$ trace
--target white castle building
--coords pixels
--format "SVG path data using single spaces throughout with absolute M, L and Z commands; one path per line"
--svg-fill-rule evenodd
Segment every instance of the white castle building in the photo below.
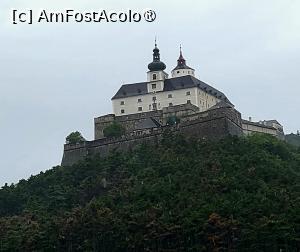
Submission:
M 165 73 L 166 66 L 160 59 L 160 54 L 156 42 L 153 52 L 153 61 L 148 66 L 147 81 L 139 83 L 121 85 L 121 87 L 112 99 L 114 116 L 119 116 L 147 112 L 155 110 L 161 110 L 162 108 L 172 106 L 190 103 L 198 107 L 201 112 L 209 109 L 221 101 L 233 106 L 223 93 L 196 78 L 194 69 L 186 65 L 186 61 L 183 57 L 181 47 L 180 50 L 180 55 L 177 61 L 177 66 L 171 71 L 171 79 L 166 71 Z

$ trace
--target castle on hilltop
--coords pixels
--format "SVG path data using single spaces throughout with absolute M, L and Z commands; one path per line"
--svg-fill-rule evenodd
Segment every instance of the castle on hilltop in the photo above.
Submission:
M 94 140 L 65 145 L 62 165 L 71 165 L 89 155 L 105 155 L 112 150 L 129 150 L 142 143 L 146 142 L 157 143 L 166 129 L 182 133 L 188 137 L 202 139 L 217 140 L 229 135 L 243 136 L 257 132 L 269 134 L 282 138 L 284 137 L 283 128 L 276 120 L 254 122 L 250 119 L 245 121 L 224 93 L 195 77 L 195 70 L 187 65 L 181 47 L 177 65 L 171 72 L 171 77 L 165 72 L 166 66 L 160 59 L 160 52 L 156 43 L 153 52 L 153 60 L 148 66 L 147 81 L 138 83 L 122 85 L 112 99 L 113 113 L 99 117 L 94 119 Z M 122 130 L 122 134 L 114 137 L 105 134 L 106 130 L 113 125 L 118 125 Z
M 222 101 L 232 105 L 225 95 L 223 93 L 209 85 L 195 78 L 195 70 L 187 65 L 180 47 L 180 55 L 176 66 L 172 71 L 172 75 L 171 79 L 165 71 L 166 66 L 160 59 L 160 54 L 156 44 L 153 53 L 153 61 L 148 65 L 147 80 L 146 82 L 122 85 L 121 87 L 112 99 L 113 109 L 115 115 L 118 116 L 160 110 L 166 107 L 190 103 L 198 107 L 200 112 L 204 111 Z

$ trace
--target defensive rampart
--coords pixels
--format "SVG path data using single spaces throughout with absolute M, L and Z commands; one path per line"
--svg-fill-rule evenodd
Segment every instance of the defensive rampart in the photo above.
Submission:
M 215 141 L 230 135 L 235 135 L 239 136 L 243 135 L 241 114 L 233 108 L 228 107 L 224 107 L 201 112 L 183 115 L 180 119 L 180 123 L 174 127 L 165 126 L 157 128 L 135 131 L 118 138 L 103 138 L 92 141 L 88 141 L 78 144 L 73 145 L 67 144 L 64 147 L 64 153 L 62 163 L 63 166 L 67 166 L 72 165 L 79 161 L 84 159 L 88 156 L 93 156 L 98 155 L 104 157 L 112 150 L 125 151 L 130 151 L 142 143 L 157 144 L 162 137 L 163 132 L 167 129 L 177 132 L 189 137 L 200 139 L 205 139 Z M 114 115 L 108 115 L 107 117 L 112 117 Z M 111 121 L 111 118 L 107 121 Z

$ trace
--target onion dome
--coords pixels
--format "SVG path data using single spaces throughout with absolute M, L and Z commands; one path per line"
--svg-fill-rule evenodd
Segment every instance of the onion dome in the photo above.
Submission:
M 159 50 L 156 43 L 155 42 L 155 47 L 153 51 L 153 62 L 152 62 L 148 65 L 148 69 L 151 71 L 162 71 L 166 69 L 166 67 L 165 63 L 161 62 L 160 59 L 160 55 Z

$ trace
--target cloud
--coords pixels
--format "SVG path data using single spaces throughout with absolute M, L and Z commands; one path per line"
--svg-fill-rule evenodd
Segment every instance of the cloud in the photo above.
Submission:
M 0 2 L 0 52 L 1 56 L 0 95 L 0 128 L 2 144 L 0 148 L 1 157 L 0 162 L 0 184 L 15 182 L 60 163 L 62 155 L 62 148 L 65 136 L 71 131 L 79 130 L 89 139 L 93 139 L 93 118 L 102 114 L 111 113 L 111 98 L 121 84 L 146 80 L 147 64 L 151 61 L 154 36 L 158 36 L 161 55 L 169 70 L 176 64 L 179 44 L 183 44 L 184 53 L 189 65 L 196 69 L 196 73 L 199 78 L 224 91 L 246 118 L 251 115 L 256 120 L 276 118 L 283 123 L 287 132 L 299 130 L 300 119 L 296 117 L 300 104 L 298 96 L 300 77 L 298 73 L 300 45 L 299 29 L 300 25 L 300 2 L 291 0 L 243 1 L 202 1 L 187 0 L 183 1 L 113 1 L 83 0 L 63 1 L 5 0 Z M 54 11 L 69 8 L 81 10 L 96 10 L 101 8 L 121 10 L 130 8 L 135 9 L 152 8 L 157 11 L 158 19 L 154 23 L 124 24 L 80 24 L 12 25 L 10 15 L 13 8 L 18 9 L 45 9 Z

